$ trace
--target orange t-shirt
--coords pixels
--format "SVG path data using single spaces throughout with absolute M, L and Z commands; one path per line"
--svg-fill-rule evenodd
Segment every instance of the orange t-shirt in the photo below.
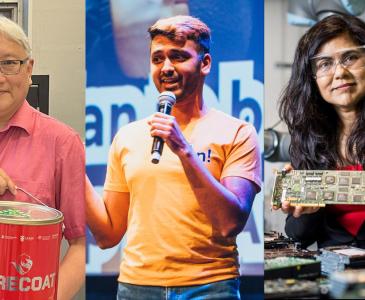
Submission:
M 231 278 L 239 276 L 236 243 L 235 238 L 224 238 L 219 234 L 201 209 L 185 174 L 179 158 L 165 145 L 162 157 L 159 164 L 152 164 L 150 154 L 152 141 L 147 120 L 143 119 L 121 128 L 115 137 L 110 150 L 106 181 L 104 186 L 105 190 L 130 193 L 130 205 L 128 216 L 127 241 L 123 253 L 119 281 L 133 284 L 159 286 L 180 286 L 202 284 Z M 239 176 L 250 180 L 260 187 L 260 154 L 255 130 L 253 126 L 216 110 L 212 108 L 205 116 L 184 130 L 183 134 L 205 165 L 217 180 L 230 176 Z

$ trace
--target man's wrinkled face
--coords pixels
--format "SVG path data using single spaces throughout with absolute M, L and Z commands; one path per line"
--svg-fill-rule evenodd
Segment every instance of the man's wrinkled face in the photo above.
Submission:
M 195 97 L 203 87 L 205 77 L 210 71 L 210 57 L 208 53 L 203 56 L 198 52 L 198 47 L 194 41 L 188 40 L 183 44 L 183 43 L 173 41 L 164 36 L 160 35 L 154 38 L 151 43 L 151 50 L 150 61 L 152 78 L 159 92 L 170 91 L 174 93 L 178 102 Z
M 12 75 L 6 75 L 0 72 L 0 121 L 8 121 L 11 117 L 19 108 L 22 104 L 28 92 L 29 86 L 31 83 L 31 77 L 33 65 L 33 60 L 30 59 L 20 66 L 19 73 Z M 23 47 L 6 37 L 0 35 L 0 61 L 15 60 L 23 60 L 27 58 L 27 54 Z

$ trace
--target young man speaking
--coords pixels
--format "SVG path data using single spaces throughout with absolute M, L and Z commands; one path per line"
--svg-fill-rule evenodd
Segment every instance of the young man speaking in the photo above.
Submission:
M 100 247 L 107 248 L 116 245 L 126 233 L 127 239 L 120 269 L 118 299 L 235 299 L 239 299 L 239 278 L 236 244 L 236 235 L 242 231 L 249 215 L 255 195 L 260 189 L 260 154 L 255 130 L 253 126 L 216 110 L 207 107 L 203 98 L 203 88 L 205 77 L 209 74 L 211 66 L 210 43 L 210 29 L 198 19 L 188 16 L 178 16 L 157 21 L 149 30 L 151 39 L 150 52 L 150 61 L 152 78 L 159 92 L 171 91 L 177 98 L 170 115 L 157 113 L 149 118 L 128 124 L 118 131 L 111 146 L 102 202 L 97 197 L 89 184 L 87 188 L 87 215 L 89 225 Z M 161 137 L 166 145 L 159 164 L 151 163 L 151 137 Z M 196 153 L 206 153 L 204 157 Z

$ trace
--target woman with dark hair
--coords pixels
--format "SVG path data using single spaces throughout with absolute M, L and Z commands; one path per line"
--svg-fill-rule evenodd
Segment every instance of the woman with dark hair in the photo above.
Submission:
M 365 23 L 356 17 L 340 15 L 332 15 L 319 22 L 307 31 L 300 40 L 296 50 L 291 77 L 288 84 L 281 97 L 279 111 L 280 117 L 287 123 L 291 139 L 290 152 L 292 168 L 297 169 L 309 169 L 365 170 Z M 290 207 L 288 202 L 283 202 L 282 210 L 288 214 L 285 230 L 288 236 L 302 242 L 305 246 L 317 241 L 319 247 L 334 245 L 352 245 L 365 248 L 365 205 L 330 205 L 323 208 L 313 207 Z

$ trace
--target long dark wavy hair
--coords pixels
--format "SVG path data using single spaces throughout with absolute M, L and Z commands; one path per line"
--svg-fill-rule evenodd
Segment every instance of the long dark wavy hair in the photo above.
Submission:
M 358 117 L 349 138 L 346 153 L 346 162 L 341 156 L 339 148 L 340 120 L 333 106 L 325 101 L 321 96 L 312 71 L 310 58 L 316 55 L 321 46 L 332 39 L 347 33 L 356 45 L 365 45 L 365 23 L 356 17 L 346 15 L 332 15 L 319 22 L 307 31 L 300 40 L 296 50 L 290 79 L 280 98 L 279 109 L 280 118 L 286 122 L 291 136 L 291 144 L 289 150 L 292 166 L 296 169 L 331 169 L 348 164 L 360 164 L 365 171 L 365 98 L 358 102 Z

